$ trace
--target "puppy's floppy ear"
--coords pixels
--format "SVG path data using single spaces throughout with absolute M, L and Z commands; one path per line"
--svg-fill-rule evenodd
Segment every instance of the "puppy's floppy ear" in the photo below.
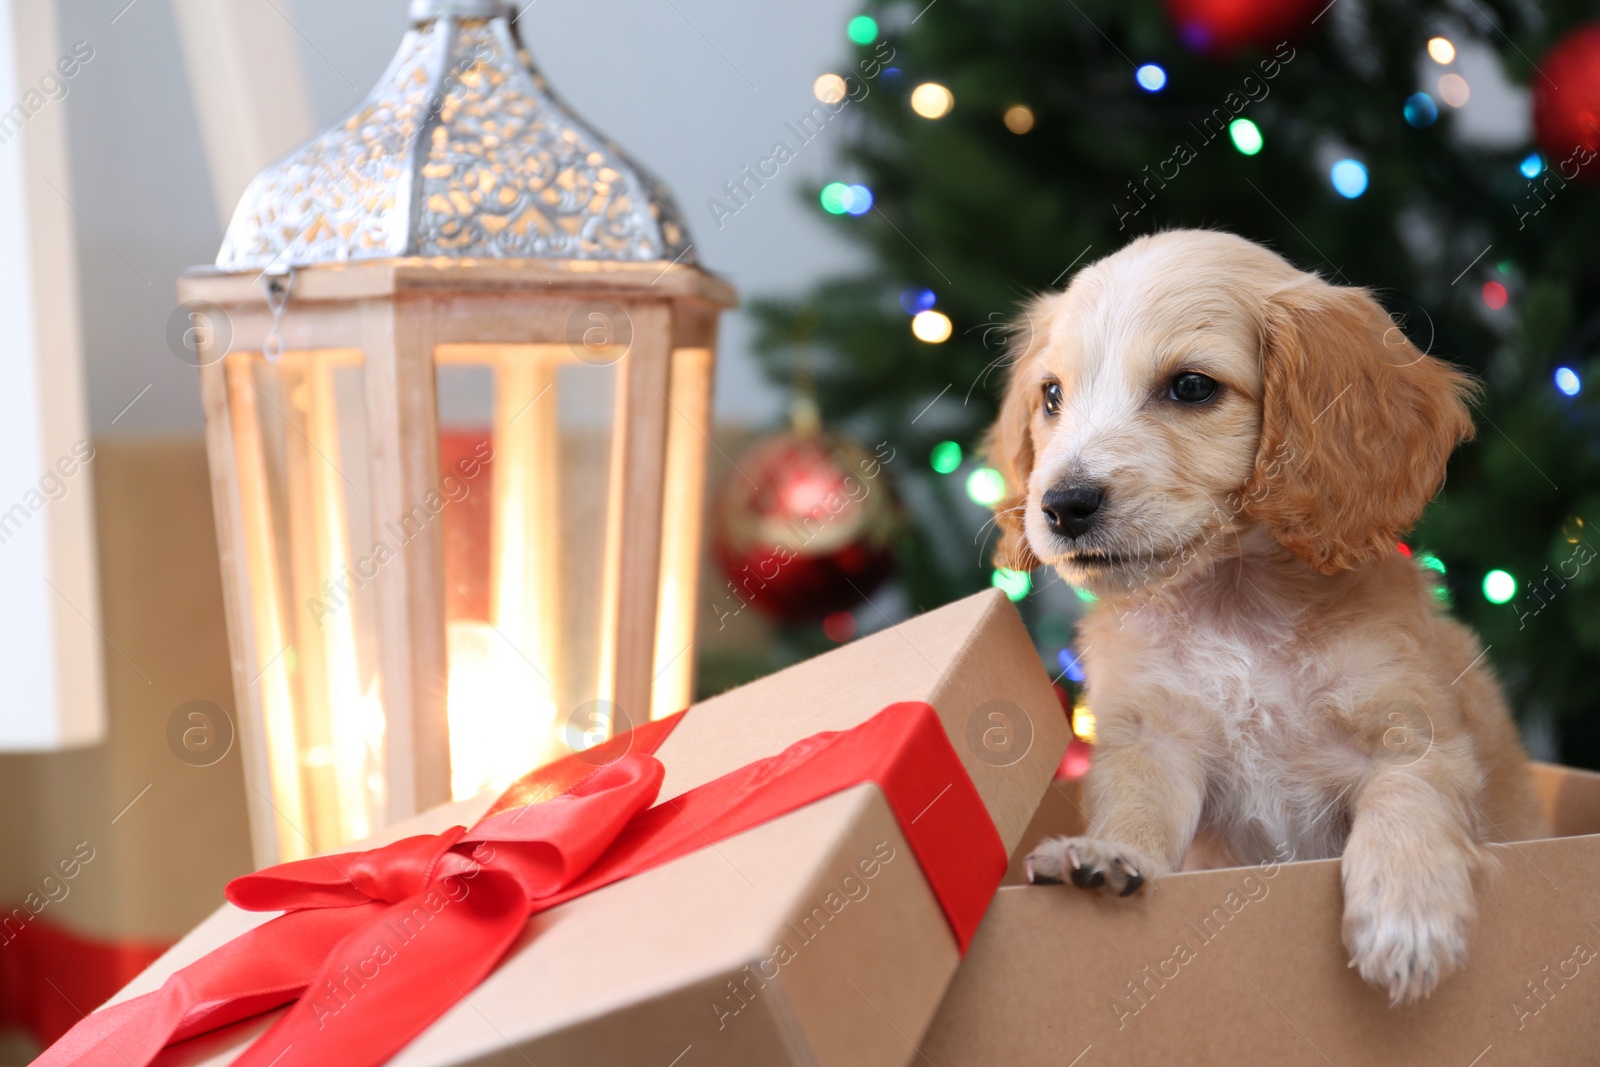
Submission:
M 1040 400 L 1032 364 L 1045 333 L 1045 299 L 1033 300 L 1015 329 L 1011 343 L 1018 355 L 1010 362 L 997 420 L 989 432 L 986 450 L 989 462 L 1004 476 L 1007 496 L 995 505 L 996 523 L 1001 535 L 996 549 L 995 564 L 1008 569 L 1028 571 L 1041 565 L 1027 541 L 1024 527 L 1029 481 L 1035 461 L 1032 427 L 1035 409 Z
M 1363 290 L 1337 287 L 1308 276 L 1268 297 L 1263 342 L 1263 415 L 1259 452 L 1246 493 L 1247 511 L 1270 528 L 1283 545 L 1321 573 L 1336 573 L 1393 551 L 1395 543 L 1414 523 L 1443 480 L 1447 459 L 1455 446 L 1475 433 L 1466 402 L 1476 394 L 1476 383 L 1465 374 L 1413 347 L 1377 301 Z

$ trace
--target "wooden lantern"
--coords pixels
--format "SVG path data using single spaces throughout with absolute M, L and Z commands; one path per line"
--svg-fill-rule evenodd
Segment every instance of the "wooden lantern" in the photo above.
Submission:
M 553 98 L 517 42 L 508 5 L 487 0 L 415 0 L 412 26 L 384 79 L 355 113 L 255 179 L 235 214 L 216 267 L 190 271 L 179 290 L 194 322 L 256 860 L 262 864 L 321 852 L 437 803 L 502 786 L 529 767 L 689 702 L 697 568 L 717 313 L 735 300 L 731 287 L 700 269 L 665 190 Z

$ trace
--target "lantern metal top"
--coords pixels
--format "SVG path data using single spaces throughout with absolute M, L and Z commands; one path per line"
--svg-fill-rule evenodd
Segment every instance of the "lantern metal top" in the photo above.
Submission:
M 410 0 L 411 25 L 382 79 L 351 114 L 252 179 L 235 211 L 215 264 L 222 271 L 254 271 L 409 256 L 520 260 L 696 261 L 676 207 L 664 185 L 568 109 L 547 86 L 514 32 L 511 5 L 502 0 Z

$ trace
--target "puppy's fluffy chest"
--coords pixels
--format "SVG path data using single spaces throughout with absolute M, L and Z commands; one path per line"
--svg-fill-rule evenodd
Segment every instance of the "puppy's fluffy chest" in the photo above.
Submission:
M 1200 829 L 1227 858 L 1246 864 L 1289 853 L 1301 859 L 1338 855 L 1350 828 L 1346 801 L 1367 765 L 1330 718 L 1329 710 L 1351 686 L 1329 654 L 1308 641 L 1291 605 L 1267 603 L 1258 589 L 1246 597 L 1201 589 L 1205 600 L 1151 604 L 1121 622 L 1116 658 L 1127 671 L 1137 665 L 1139 688 L 1164 694 L 1161 704 L 1183 734 L 1206 749 L 1206 798 Z M 1089 695 L 1097 705 L 1106 691 L 1115 713 L 1118 667 L 1090 659 Z

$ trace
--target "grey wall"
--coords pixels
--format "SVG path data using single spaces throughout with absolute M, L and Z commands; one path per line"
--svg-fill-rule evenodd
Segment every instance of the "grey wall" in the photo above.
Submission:
M 731 279 L 746 296 L 794 289 L 850 260 L 853 252 L 823 227 L 818 209 L 799 200 L 799 185 L 831 178 L 839 123 L 835 123 L 719 231 L 705 204 L 740 168 L 766 154 L 788 121 L 811 106 L 811 81 L 848 54 L 843 25 L 854 11 L 850 0 L 533 0 L 524 13 L 526 39 L 551 82 L 579 112 L 658 173 L 677 194 L 703 264 Z M 164 337 L 177 275 L 187 266 L 211 261 L 222 238 L 169 0 L 68 0 L 62 13 L 62 42 L 90 41 L 96 55 L 73 83 L 69 99 L 72 202 L 76 209 L 90 415 L 96 433 L 196 432 L 201 423 L 195 372 L 170 354 Z M 301 43 L 301 66 L 319 127 L 341 117 L 377 79 L 405 28 L 404 0 L 271 0 Z M 781 410 L 781 397 L 763 383 L 747 352 L 748 324 L 738 312 L 726 319 L 717 394 L 718 418 L 743 424 L 772 418 Z

